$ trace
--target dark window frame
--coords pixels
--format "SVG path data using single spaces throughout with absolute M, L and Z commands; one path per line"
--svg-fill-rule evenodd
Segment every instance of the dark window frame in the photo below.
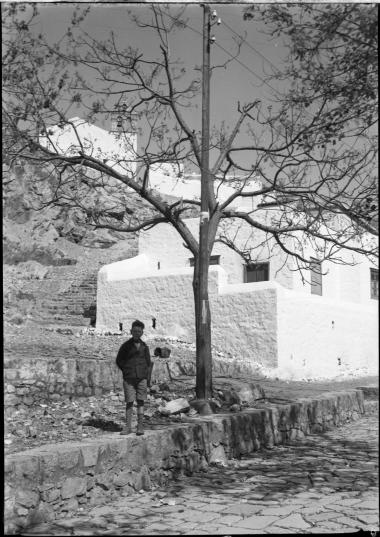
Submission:
M 370 298 L 376 300 L 378 300 L 379 296 L 379 273 L 378 269 L 372 268 L 370 268 Z
M 209 266 L 214 265 L 220 265 L 220 255 L 211 255 L 210 258 Z M 190 267 L 194 267 L 195 263 L 195 262 L 194 258 L 189 258 L 190 266 Z
M 322 262 L 315 258 L 310 258 L 310 274 L 311 294 L 321 296 L 323 295 L 322 276 Z
M 256 283 L 262 281 L 269 281 L 270 277 L 270 262 L 259 262 L 257 263 L 248 263 L 244 265 L 244 283 Z M 264 279 L 249 279 L 249 274 L 256 273 L 256 278 L 259 272 L 265 272 L 264 273 Z M 262 267 L 264 270 L 262 271 Z

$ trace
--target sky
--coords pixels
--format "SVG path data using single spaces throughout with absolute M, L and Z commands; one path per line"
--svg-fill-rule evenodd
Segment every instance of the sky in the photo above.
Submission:
M 271 40 L 261 32 L 259 24 L 243 20 L 243 10 L 248 4 L 213 4 L 211 8 L 216 10 L 222 24 L 213 26 L 211 34 L 217 38 L 211 48 L 211 66 L 222 65 L 238 50 L 235 43 L 237 36 L 242 36 L 245 40 L 242 45 L 240 55 L 226 66 L 215 70 L 211 78 L 210 96 L 211 106 L 211 124 L 218 126 L 223 120 L 231 129 L 238 118 L 237 108 L 239 100 L 242 105 L 258 99 L 269 104 L 271 94 L 275 96 L 273 83 L 263 84 L 273 65 L 280 66 L 285 49 L 280 38 Z M 139 28 L 131 21 L 128 10 L 143 18 L 150 17 L 148 5 L 139 3 L 135 4 L 95 3 L 82 26 L 93 37 L 100 39 L 105 38 L 113 30 L 121 46 L 130 45 L 141 50 L 148 59 L 158 57 L 158 48 L 154 30 Z M 202 40 L 203 8 L 198 4 L 187 4 L 184 16 L 187 21 L 187 27 L 170 36 L 170 49 L 173 57 L 178 57 L 189 71 L 189 76 L 195 75 L 194 66 L 202 65 Z M 53 41 L 64 35 L 76 3 L 41 3 L 39 7 L 40 17 L 35 29 Z M 201 103 L 198 99 L 198 107 L 193 107 L 184 113 L 192 129 L 201 130 Z M 176 13 L 184 4 L 172 4 L 168 6 L 160 6 L 171 14 Z M 109 124 L 99 124 L 107 129 Z M 80 108 L 74 115 L 80 115 Z

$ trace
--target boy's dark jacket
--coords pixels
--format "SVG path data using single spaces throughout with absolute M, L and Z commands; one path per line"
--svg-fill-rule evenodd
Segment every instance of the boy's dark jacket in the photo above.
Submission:
M 135 378 L 142 379 L 147 378 L 149 385 L 152 367 L 153 365 L 150 356 L 150 352 L 148 346 L 140 339 L 140 348 L 137 349 L 132 338 L 122 344 L 118 352 L 116 360 L 116 364 L 122 371 L 124 381 L 128 378 Z

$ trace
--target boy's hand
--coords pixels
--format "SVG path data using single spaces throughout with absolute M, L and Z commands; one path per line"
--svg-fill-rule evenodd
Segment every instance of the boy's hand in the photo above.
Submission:
M 153 366 L 153 363 L 151 363 L 149 367 L 147 379 L 147 386 L 150 390 L 151 387 L 152 373 Z

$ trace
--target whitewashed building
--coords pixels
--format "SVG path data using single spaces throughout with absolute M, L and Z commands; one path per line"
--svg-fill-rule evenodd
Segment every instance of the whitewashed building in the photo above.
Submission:
M 314 251 L 306 252 L 310 258 L 315 258 L 312 270 L 302 278 L 294 263 L 271 239 L 241 223 L 228 221 L 222 232 L 241 248 L 254 247 L 254 260 L 245 264 L 239 255 L 221 243 L 215 243 L 211 259 L 209 292 L 212 320 L 212 337 L 215 347 L 239 359 L 259 366 L 284 378 L 333 377 L 343 372 L 377 373 L 378 355 L 378 269 L 362 256 L 354 255 L 354 266 L 324 262 L 321 266 Z M 194 302 L 192 290 L 193 260 L 176 231 L 169 224 L 161 224 L 139 235 L 139 256 L 105 266 L 99 271 L 97 297 L 97 329 L 116 331 L 121 323 L 126 330 L 136 317 L 145 323 L 147 336 L 160 335 L 177 337 L 189 342 L 195 342 Z M 68 125 L 50 127 L 47 136 L 40 136 L 41 143 L 61 153 L 73 155 L 81 151 L 101 159 L 121 173 L 136 175 L 137 135 L 133 121 L 125 123 L 123 117 L 113 114 L 110 132 L 78 118 L 72 118 Z M 182 166 L 169 163 L 151 168 L 148 187 L 169 195 L 190 199 L 200 199 L 200 176 L 185 174 Z M 277 209 L 259 208 L 262 198 L 237 197 L 233 205 L 240 210 L 256 211 L 255 217 L 268 221 Z M 217 184 L 219 201 L 225 200 L 233 191 L 233 182 Z M 194 235 L 198 237 L 198 218 L 186 220 Z M 261 185 L 257 179 L 249 179 L 246 189 L 259 189 Z M 343 253 L 348 261 L 353 254 Z
M 73 117 L 61 125 L 55 125 L 50 127 L 40 134 L 39 140 L 42 145 L 59 154 L 74 156 L 82 152 L 86 155 L 91 156 L 104 162 L 112 168 L 121 173 L 128 173 L 132 174 L 136 173 L 137 134 L 131 122 L 127 124 L 119 123 L 118 116 L 114 115 L 112 118 L 110 131 L 104 129 L 88 122 L 78 117 Z
M 138 155 L 138 138 L 135 118 L 115 111 L 111 116 L 110 130 L 105 129 L 91 123 L 79 117 L 71 118 L 61 124 L 51 126 L 39 133 L 39 143 L 44 147 L 58 154 L 73 156 L 83 153 L 100 161 L 121 174 L 126 174 L 138 181 L 143 179 L 143 172 L 137 167 Z M 162 164 L 153 164 L 150 169 L 147 187 L 172 196 L 195 199 L 200 197 L 199 176 L 189 175 L 185 176 L 183 164 L 166 162 Z M 128 187 L 122 185 L 113 178 L 109 178 L 108 183 L 130 192 Z M 91 169 L 90 173 L 95 177 L 101 174 Z M 232 189 L 227 187 L 226 193 L 232 193 Z M 226 187 L 222 186 L 222 190 Z
M 228 231 L 240 247 L 247 244 L 256 246 L 254 263 L 244 263 L 239 255 L 223 244 L 216 243 L 211 257 L 209 294 L 212 319 L 212 341 L 216 348 L 236 358 L 256 365 L 283 378 L 328 378 L 356 372 L 377 374 L 378 324 L 377 314 L 378 300 L 378 271 L 365 257 L 354 255 L 355 266 L 315 261 L 311 271 L 302 278 L 294 263 L 271 239 L 263 242 L 263 234 L 235 222 L 229 222 Z M 139 255 L 133 258 L 104 266 L 98 276 L 97 313 L 97 330 L 118 330 L 120 322 L 127 329 L 136 317 L 145 323 L 147 336 L 159 335 L 172 336 L 191 342 L 195 342 L 194 307 L 192 288 L 193 260 L 176 231 L 169 224 L 162 224 L 139 235 Z M 198 236 L 198 218 L 186 220 L 194 235 Z M 270 211 L 263 208 L 262 219 L 270 218 Z M 346 260 L 352 259 L 352 254 L 346 253 Z

